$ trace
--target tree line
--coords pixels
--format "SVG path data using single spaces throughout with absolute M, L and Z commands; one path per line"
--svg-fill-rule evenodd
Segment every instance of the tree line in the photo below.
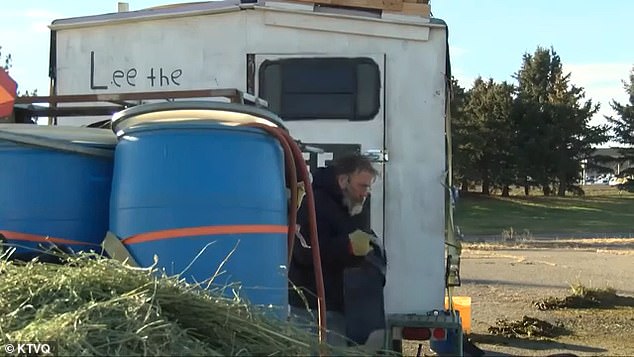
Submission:
M 477 78 L 470 89 L 466 89 L 453 77 L 451 105 L 452 127 L 453 179 L 463 192 L 478 186 L 483 194 L 490 194 L 495 190 L 500 190 L 503 196 L 508 196 L 512 187 L 521 187 L 526 195 L 534 188 L 540 189 L 544 195 L 564 196 L 568 193 L 584 194 L 578 183 L 581 178 L 582 166 L 602 172 L 612 171 L 604 165 L 610 158 L 592 155 L 597 145 L 613 141 L 623 144 L 619 151 L 622 160 L 634 161 L 634 66 L 623 88 L 629 96 L 629 102 L 622 104 L 613 99 L 609 104 L 616 113 L 615 117 L 606 117 L 606 124 L 590 125 L 591 118 L 599 111 L 599 104 L 585 97 L 584 89 L 571 83 L 570 74 L 563 71 L 561 59 L 553 48 L 538 47 L 532 54 L 528 53 L 523 54 L 521 68 L 513 75 L 517 83 L 497 82 L 492 79 Z M 621 174 L 634 174 L 634 169 L 630 168 Z

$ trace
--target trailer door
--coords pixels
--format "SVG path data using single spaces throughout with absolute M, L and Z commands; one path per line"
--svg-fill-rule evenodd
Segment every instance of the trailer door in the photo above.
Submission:
M 347 55 L 317 55 L 313 54 L 295 55 L 251 54 L 247 56 L 247 82 L 248 91 L 268 101 L 270 109 L 283 119 L 292 136 L 304 143 L 322 149 L 323 153 L 305 152 L 304 155 L 310 168 L 325 166 L 329 161 L 349 151 L 356 151 L 373 157 L 374 165 L 380 174 L 372 188 L 369 205 L 372 229 L 383 239 L 384 233 L 384 177 L 387 152 L 385 145 L 385 113 L 384 108 L 385 54 L 377 54 L 353 56 Z

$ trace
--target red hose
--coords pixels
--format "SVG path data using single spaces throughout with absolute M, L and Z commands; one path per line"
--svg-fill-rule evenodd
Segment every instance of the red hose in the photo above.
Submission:
M 325 292 L 318 237 L 315 206 L 314 195 L 307 167 L 303 158 L 302 152 L 294 141 L 287 132 L 282 131 L 283 134 L 291 144 L 291 148 L 295 157 L 295 162 L 302 162 L 299 166 L 305 187 L 306 191 L 306 198 L 308 206 L 310 235 L 315 276 L 318 302 L 319 322 L 320 330 L 319 332 L 320 342 L 324 342 L 326 334 L 326 311 Z
M 315 273 L 318 307 L 319 340 L 321 343 L 325 342 L 327 326 L 326 321 L 326 313 L 325 292 L 319 247 L 314 196 L 309 176 L 308 170 L 301 151 L 291 136 L 284 130 L 258 123 L 250 123 L 245 125 L 262 129 L 278 139 L 284 150 L 287 169 L 287 173 L 290 177 L 291 181 L 291 205 L 289 217 L 289 234 L 288 238 L 289 260 L 289 267 L 294 245 L 296 228 L 297 194 L 297 174 L 296 170 L 299 166 L 306 193 L 306 204 L 308 205 L 309 229 L 312 256 Z M 293 170 L 289 174 L 288 170 Z
M 286 170 L 286 178 L 290 183 L 291 200 L 288 214 L 289 222 L 287 241 L 288 262 L 290 265 L 295 240 L 296 226 L 296 215 L 298 203 L 297 190 L 297 172 L 293 152 L 285 136 L 281 134 L 281 130 L 259 123 L 252 123 L 247 125 L 249 126 L 256 127 L 264 130 L 271 135 L 275 137 L 280 143 L 284 151 L 284 155 Z

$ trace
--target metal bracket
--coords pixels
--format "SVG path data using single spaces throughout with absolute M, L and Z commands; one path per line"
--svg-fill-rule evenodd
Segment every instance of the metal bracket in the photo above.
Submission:
M 449 254 L 447 257 L 445 277 L 447 287 L 457 287 L 461 286 L 460 269 L 460 257 L 455 257 Z
M 364 152 L 364 156 L 368 157 L 372 162 L 380 162 L 380 163 L 389 161 L 389 159 L 388 150 L 384 149 L 369 149 Z
M 102 246 L 106 252 L 111 258 L 134 267 L 139 267 L 139 264 L 135 260 L 127 249 L 121 241 L 116 235 L 109 231 L 106 235 L 102 244 Z

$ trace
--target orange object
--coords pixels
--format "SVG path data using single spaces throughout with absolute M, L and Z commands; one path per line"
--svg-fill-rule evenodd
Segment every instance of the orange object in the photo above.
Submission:
M 461 318 L 461 323 L 463 330 L 464 334 L 469 334 L 471 331 L 471 297 L 465 296 L 453 296 L 452 298 L 454 311 L 455 310 L 459 311 Z M 448 297 L 445 297 L 445 309 L 449 309 L 448 302 Z
M 230 225 L 228 226 L 209 226 L 172 229 L 143 233 L 123 239 L 122 242 L 127 245 L 156 240 L 195 236 L 210 235 L 239 234 L 248 234 L 255 233 L 259 234 L 266 233 L 286 233 L 288 229 L 287 226 L 277 225 Z
M 5 117 L 11 115 L 13 111 L 14 102 L 17 95 L 17 84 L 9 75 L 4 69 L 0 67 L 0 117 Z
M 47 236 L 24 233 L 20 232 L 16 232 L 4 230 L 0 230 L 0 234 L 1 234 L 6 238 L 10 240 L 26 241 L 37 242 L 50 242 L 60 244 L 90 245 L 99 246 L 96 244 L 86 242 L 68 239 L 52 237 Z

